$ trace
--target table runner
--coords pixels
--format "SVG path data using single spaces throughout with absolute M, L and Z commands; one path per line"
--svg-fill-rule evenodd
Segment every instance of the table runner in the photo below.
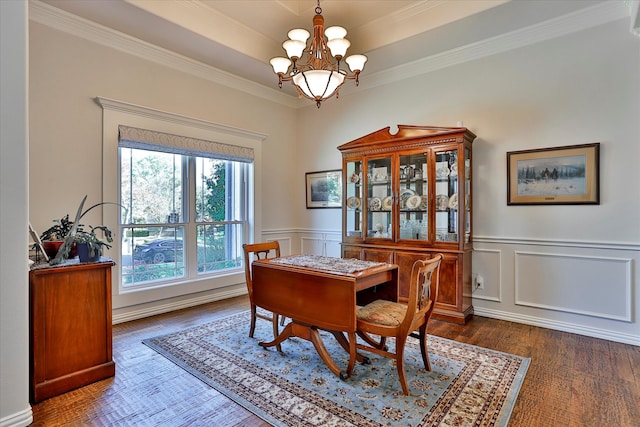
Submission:
M 297 255 L 294 256 L 271 259 L 272 263 L 302 267 L 305 267 L 332 272 L 345 273 L 352 273 L 368 269 L 374 267 L 385 265 L 385 263 L 360 260 L 351 258 L 339 258 L 314 255 Z

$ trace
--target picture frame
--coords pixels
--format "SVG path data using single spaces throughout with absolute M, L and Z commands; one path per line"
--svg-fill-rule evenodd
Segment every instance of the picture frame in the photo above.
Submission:
M 36 246 L 40 254 L 42 254 L 44 261 L 48 262 L 49 258 L 47 254 L 44 249 L 43 243 L 40 239 L 38 234 L 32 226 L 30 222 L 29 222 L 28 226 L 28 230 L 34 245 Z
M 549 205 L 600 204 L 599 177 L 599 165 L 600 143 L 592 143 L 569 146 L 564 146 L 518 151 L 507 152 L 507 205 Z
M 325 208 L 342 208 L 342 170 L 327 170 L 325 171 L 308 172 L 305 174 L 306 190 L 306 209 Z

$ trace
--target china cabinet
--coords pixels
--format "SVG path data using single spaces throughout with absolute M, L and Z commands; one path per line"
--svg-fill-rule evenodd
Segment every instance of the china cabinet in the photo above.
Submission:
M 114 262 L 107 258 L 101 258 L 100 262 L 92 263 L 74 263 L 70 261 L 65 264 L 53 267 L 46 265 L 32 268 L 29 274 L 30 282 L 30 397 L 34 403 L 115 375 L 115 366 L 112 356 L 111 272 Z
M 476 136 L 466 128 L 398 125 L 398 132 L 392 135 L 388 127 L 339 146 L 343 159 L 342 256 L 368 260 L 394 263 L 399 266 L 399 299 L 408 299 L 408 282 L 413 262 L 441 252 L 445 257 L 441 265 L 439 296 L 433 313 L 434 317 L 458 323 L 465 323 L 474 315 L 471 300 L 472 206 L 472 143 Z

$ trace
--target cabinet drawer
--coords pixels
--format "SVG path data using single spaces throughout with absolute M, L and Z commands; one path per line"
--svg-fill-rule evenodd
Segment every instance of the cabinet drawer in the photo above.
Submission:
M 357 246 L 351 246 L 343 245 L 342 248 L 342 258 L 347 258 L 362 259 L 361 256 L 361 248 Z
M 376 262 L 393 263 L 393 257 L 394 252 L 390 250 L 386 250 L 370 248 L 363 248 L 362 253 L 362 259 L 364 260 Z

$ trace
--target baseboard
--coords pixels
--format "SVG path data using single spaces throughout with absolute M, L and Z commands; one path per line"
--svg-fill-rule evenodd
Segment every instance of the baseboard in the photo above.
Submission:
M 474 309 L 474 315 L 519 323 L 539 327 L 582 335 L 631 345 L 640 346 L 640 336 L 622 333 L 617 333 L 607 330 L 558 321 L 552 321 L 547 319 L 496 310 L 488 309 L 476 306 Z
M 29 426 L 33 421 L 33 413 L 31 407 L 29 407 L 22 411 L 7 416 L 0 419 L 0 427 L 22 427 Z
M 248 294 L 245 286 L 240 288 L 233 289 L 181 300 L 152 306 L 139 309 L 133 309 L 125 313 L 118 314 L 114 314 L 112 318 L 112 324 L 117 324 L 170 312 L 212 302 Z

